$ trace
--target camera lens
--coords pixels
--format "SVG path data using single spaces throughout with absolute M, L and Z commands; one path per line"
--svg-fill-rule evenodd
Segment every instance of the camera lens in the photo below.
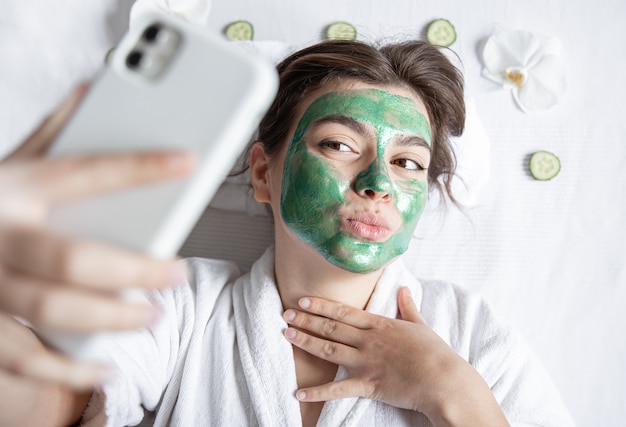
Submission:
M 133 51 L 128 55 L 126 59 L 126 63 L 129 68 L 134 69 L 138 68 L 141 62 L 143 57 L 143 53 L 140 51 L 134 50 L 136 51 Z
M 151 43 L 155 41 L 158 37 L 161 30 L 160 26 L 155 24 L 150 26 L 144 31 L 143 36 L 144 40 Z

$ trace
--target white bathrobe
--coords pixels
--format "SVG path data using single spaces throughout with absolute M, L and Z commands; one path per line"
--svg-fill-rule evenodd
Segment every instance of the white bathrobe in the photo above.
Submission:
M 282 334 L 287 326 L 282 317 L 283 310 L 273 276 L 274 252 L 271 247 L 254 265 L 250 273 L 242 276 L 233 264 L 222 261 L 199 259 L 188 260 L 194 271 L 194 280 L 183 286 L 153 294 L 152 300 L 165 312 L 163 317 L 152 329 L 121 335 L 110 351 L 110 357 L 119 368 L 119 374 L 93 396 L 83 418 L 84 426 L 124 426 L 144 423 L 159 426 L 301 426 L 299 403 L 294 396 L 297 386 L 292 348 Z M 395 318 L 397 314 L 397 292 L 400 287 L 408 285 L 426 323 L 462 357 L 475 367 L 489 385 L 512 425 L 569 426 L 573 424 L 553 385 L 522 339 L 496 318 L 484 302 L 447 283 L 418 281 L 398 259 L 385 270 L 367 307 L 367 311 Z M 326 402 L 318 422 L 319 426 L 430 426 L 428 419 L 420 413 L 395 408 L 386 404 L 362 398 L 350 398 Z M 337 379 L 347 377 L 345 369 L 339 367 Z

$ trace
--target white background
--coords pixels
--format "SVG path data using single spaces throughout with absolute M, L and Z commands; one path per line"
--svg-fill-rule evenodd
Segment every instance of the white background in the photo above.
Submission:
M 320 41 L 324 28 L 333 21 L 346 20 L 356 25 L 361 40 L 378 40 L 399 35 L 420 37 L 430 20 L 444 16 L 456 26 L 459 40 L 452 46 L 462 60 L 468 91 L 490 140 L 490 157 L 476 167 L 489 167 L 489 183 L 481 189 L 477 203 L 466 210 L 466 217 L 452 208 L 444 221 L 425 221 L 407 258 L 418 275 L 448 279 L 483 293 L 499 313 L 524 334 L 546 366 L 579 426 L 619 426 L 626 420 L 626 310 L 626 138 L 626 25 L 626 3 L 619 0 L 521 1 L 493 0 L 454 1 L 396 0 L 216 0 L 207 26 L 220 33 L 227 23 L 241 18 L 253 22 L 256 40 L 275 40 L 297 45 Z M 78 81 L 91 77 L 100 65 L 105 52 L 117 41 L 127 24 L 131 0 L 0 0 L 0 155 L 21 140 Z M 477 49 L 497 24 L 554 36 L 562 40 L 569 86 L 559 105 L 546 112 L 526 114 L 519 111 L 508 92 L 482 77 Z M 558 153 L 563 166 L 559 177 L 547 183 L 531 180 L 524 163 L 529 154 L 541 148 Z

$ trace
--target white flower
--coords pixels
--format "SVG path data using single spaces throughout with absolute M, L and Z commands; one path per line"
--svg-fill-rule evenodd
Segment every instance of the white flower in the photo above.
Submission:
M 487 39 L 482 51 L 483 69 L 484 76 L 507 87 L 512 89 L 514 98 L 521 109 L 526 112 L 546 109 L 555 105 L 566 88 L 565 68 L 560 55 L 561 51 L 561 44 L 559 40 L 553 37 L 542 37 L 526 31 L 514 30 L 499 28 Z
M 210 15 L 212 0 L 136 0 L 131 9 L 130 16 L 130 25 L 132 26 L 139 16 L 145 13 L 156 11 L 167 12 L 176 15 L 185 20 L 197 24 L 206 25 Z

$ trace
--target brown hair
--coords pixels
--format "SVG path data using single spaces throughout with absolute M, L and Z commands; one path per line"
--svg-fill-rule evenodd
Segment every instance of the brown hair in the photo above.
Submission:
M 287 141 L 288 133 L 295 120 L 296 107 L 308 94 L 331 82 L 351 79 L 373 84 L 388 85 L 399 85 L 414 90 L 425 104 L 432 128 L 433 148 L 428 174 L 431 189 L 435 188 L 456 203 L 451 191 L 451 180 L 456 167 L 456 161 L 449 137 L 462 135 L 465 119 L 465 108 L 463 96 L 463 78 L 459 70 L 435 47 L 424 41 L 406 41 L 377 48 L 361 42 L 351 41 L 325 41 L 300 50 L 286 58 L 277 67 L 280 80 L 278 94 L 259 126 L 258 140 L 264 144 L 266 153 L 270 156 L 277 154 Z

